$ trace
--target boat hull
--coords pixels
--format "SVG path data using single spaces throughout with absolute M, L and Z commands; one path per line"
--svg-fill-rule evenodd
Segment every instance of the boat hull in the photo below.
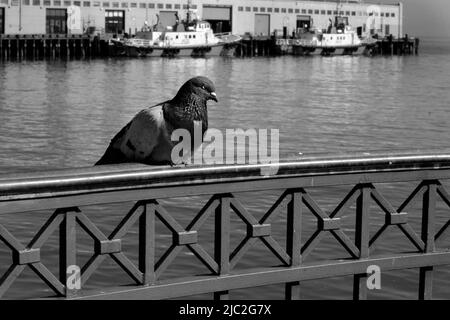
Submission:
M 126 56 L 133 57 L 167 57 L 171 58 L 178 57 L 197 57 L 201 58 L 213 56 L 229 56 L 233 55 L 236 47 L 237 43 L 233 44 L 227 43 L 222 43 L 217 45 L 209 46 L 185 47 L 173 47 L 167 48 L 154 46 L 145 48 L 139 47 L 129 46 L 125 46 L 125 52 Z
M 315 56 L 319 55 L 324 56 L 331 56 L 352 55 L 360 55 L 365 52 L 366 46 L 362 45 L 361 46 L 343 47 L 327 47 L 311 46 L 293 45 L 293 55 L 310 56 Z

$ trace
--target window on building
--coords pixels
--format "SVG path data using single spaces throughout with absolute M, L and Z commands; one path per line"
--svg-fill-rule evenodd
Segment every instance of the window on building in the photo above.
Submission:
M 128 3 L 124 2 L 121 3 L 122 8 L 128 8 Z
M 83 6 L 86 7 L 90 7 L 91 5 L 92 4 L 88 1 L 83 1 Z
M 30 4 L 30 0 L 23 0 L 22 3 L 24 5 L 25 5 L 29 6 Z
M 319 13 L 320 15 L 320 10 L 316 10 L 318 9 L 314 10 L 314 14 L 318 15 Z
M 4 8 L 2 7 L 0 7 L 0 34 L 4 34 Z
M 328 10 L 327 13 L 327 15 L 332 15 L 332 13 L 333 15 L 332 10 Z
M 307 12 L 307 10 L 305 9 L 303 9 L 301 10 L 302 14 L 306 14 Z
M 308 12 L 308 14 L 313 14 L 313 10 L 311 9 L 309 9 Z
M 54 0 L 53 2 L 53 6 L 61 6 L 61 1 L 59 0 Z
M 148 6 L 148 8 L 153 9 L 155 8 L 155 4 L 153 3 L 149 3 Z
M 293 9 L 291 8 L 289 8 L 288 11 L 288 13 L 293 13 Z
M 165 6 L 161 3 L 158 3 L 157 6 L 158 9 L 163 9 L 164 7 Z
M 260 10 L 260 12 L 266 12 L 266 8 L 265 7 L 261 7 Z
M 350 16 L 350 11 L 346 11 L 345 15 L 348 16 Z
M 278 8 L 276 8 L 274 9 L 275 13 L 279 13 L 280 11 L 280 9 Z
M 166 4 L 165 8 L 166 6 L 166 9 L 172 9 L 172 4 Z
M 295 9 L 295 13 L 298 14 L 300 13 L 300 9 Z
M 244 8 L 241 6 L 239 6 L 238 9 L 238 11 L 242 11 L 240 12 L 244 11 Z
M 98 1 L 94 1 L 93 3 L 93 7 L 100 7 L 100 2 Z
M 67 13 L 66 9 L 46 9 L 46 33 L 49 34 L 66 34 L 67 32 Z
M 33 6 L 40 6 L 40 0 L 33 0 L 32 2 Z
M 352 11 L 351 15 L 354 16 L 356 16 L 356 11 Z
M 381 13 L 381 17 L 384 17 L 385 14 L 383 13 Z
M 192 9 L 197 9 L 197 5 L 195 4 L 193 4 L 192 7 Z
M 103 1 L 102 6 L 106 8 L 110 7 L 110 3 L 108 2 L 104 2 Z
M 267 8 L 268 13 L 269 12 L 272 12 L 274 10 L 271 8 Z
M 385 27 L 385 35 L 389 36 L 390 34 L 390 25 L 386 24 Z
M 258 8 L 257 7 L 253 7 L 253 12 L 258 12 Z
M 395 13 L 391 13 L 391 17 L 395 17 Z
M 64 6 L 71 6 L 71 1 L 66 0 L 65 2 L 64 0 Z
M 112 5 L 113 8 L 119 8 L 119 2 L 113 2 Z
M 125 12 L 122 10 L 106 10 L 105 13 L 105 32 L 108 33 L 121 34 L 124 32 L 125 22 Z
M 321 10 L 321 14 L 324 15 L 326 15 L 326 10 Z
M 137 3 L 130 3 L 130 8 L 137 8 Z
M 176 4 L 175 3 L 174 8 L 179 10 L 180 8 L 181 10 L 181 5 L 180 4 Z
M 252 11 L 251 10 L 251 7 L 245 7 L 245 11 L 248 12 Z
M 81 2 L 79 1 L 75 1 L 72 3 L 76 6 L 80 6 L 79 7 L 81 6 Z
M 286 8 L 282 8 L 281 11 L 282 13 L 286 13 L 287 12 Z

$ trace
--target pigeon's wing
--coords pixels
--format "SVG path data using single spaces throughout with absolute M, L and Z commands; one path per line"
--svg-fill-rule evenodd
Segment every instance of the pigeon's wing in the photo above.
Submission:
M 119 144 L 122 139 L 125 135 L 126 133 L 129 129 L 132 123 L 132 121 L 130 121 L 127 125 L 122 128 L 111 140 L 110 145 L 112 145 L 113 146 Z
M 165 101 L 161 103 L 148 107 L 147 109 L 150 109 L 158 107 L 163 106 L 167 103 L 169 103 L 173 100 L 168 100 L 166 101 Z
M 99 165 L 114 164 L 119 163 L 128 162 L 127 157 L 121 152 L 120 147 L 121 143 L 126 135 L 127 132 L 131 126 L 132 120 L 127 125 L 122 128 L 113 138 L 104 154 L 101 158 L 95 165 Z
M 164 126 L 164 119 L 161 105 L 145 109 L 140 112 L 134 117 L 122 138 L 119 138 L 115 144 L 122 153 L 129 159 L 133 161 L 142 162 L 148 157 L 149 157 L 159 141 L 159 137 Z
M 161 129 L 164 125 L 163 121 L 162 108 L 163 103 L 148 108 L 141 111 L 125 126 L 113 137 L 105 153 L 102 157 L 95 165 L 114 164 L 128 162 L 142 162 L 150 155 L 157 144 Z

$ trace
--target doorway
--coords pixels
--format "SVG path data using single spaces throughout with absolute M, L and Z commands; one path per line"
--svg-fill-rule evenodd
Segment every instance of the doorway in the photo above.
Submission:
M 255 35 L 258 36 L 269 36 L 270 34 L 270 15 L 266 14 L 255 14 Z
M 297 16 L 297 23 L 296 25 L 297 29 L 309 29 L 311 26 L 311 16 L 299 16 L 301 15 Z
M 223 6 L 203 5 L 203 12 L 202 16 L 203 20 L 207 21 L 209 22 L 214 33 L 224 33 L 232 31 L 232 11 L 230 6 Z
M 121 10 L 106 10 L 105 13 L 105 33 L 121 34 L 124 32 L 125 28 L 125 11 Z
M 67 34 L 67 13 L 66 9 L 46 9 L 46 33 L 49 34 Z

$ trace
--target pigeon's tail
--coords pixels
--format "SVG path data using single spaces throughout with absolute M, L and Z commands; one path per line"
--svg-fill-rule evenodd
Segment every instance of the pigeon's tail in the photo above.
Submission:
M 110 145 L 107 149 L 103 156 L 102 156 L 100 160 L 95 163 L 95 166 L 102 165 L 117 164 L 121 163 L 128 162 L 128 161 L 125 155 L 119 150 L 115 148 Z

